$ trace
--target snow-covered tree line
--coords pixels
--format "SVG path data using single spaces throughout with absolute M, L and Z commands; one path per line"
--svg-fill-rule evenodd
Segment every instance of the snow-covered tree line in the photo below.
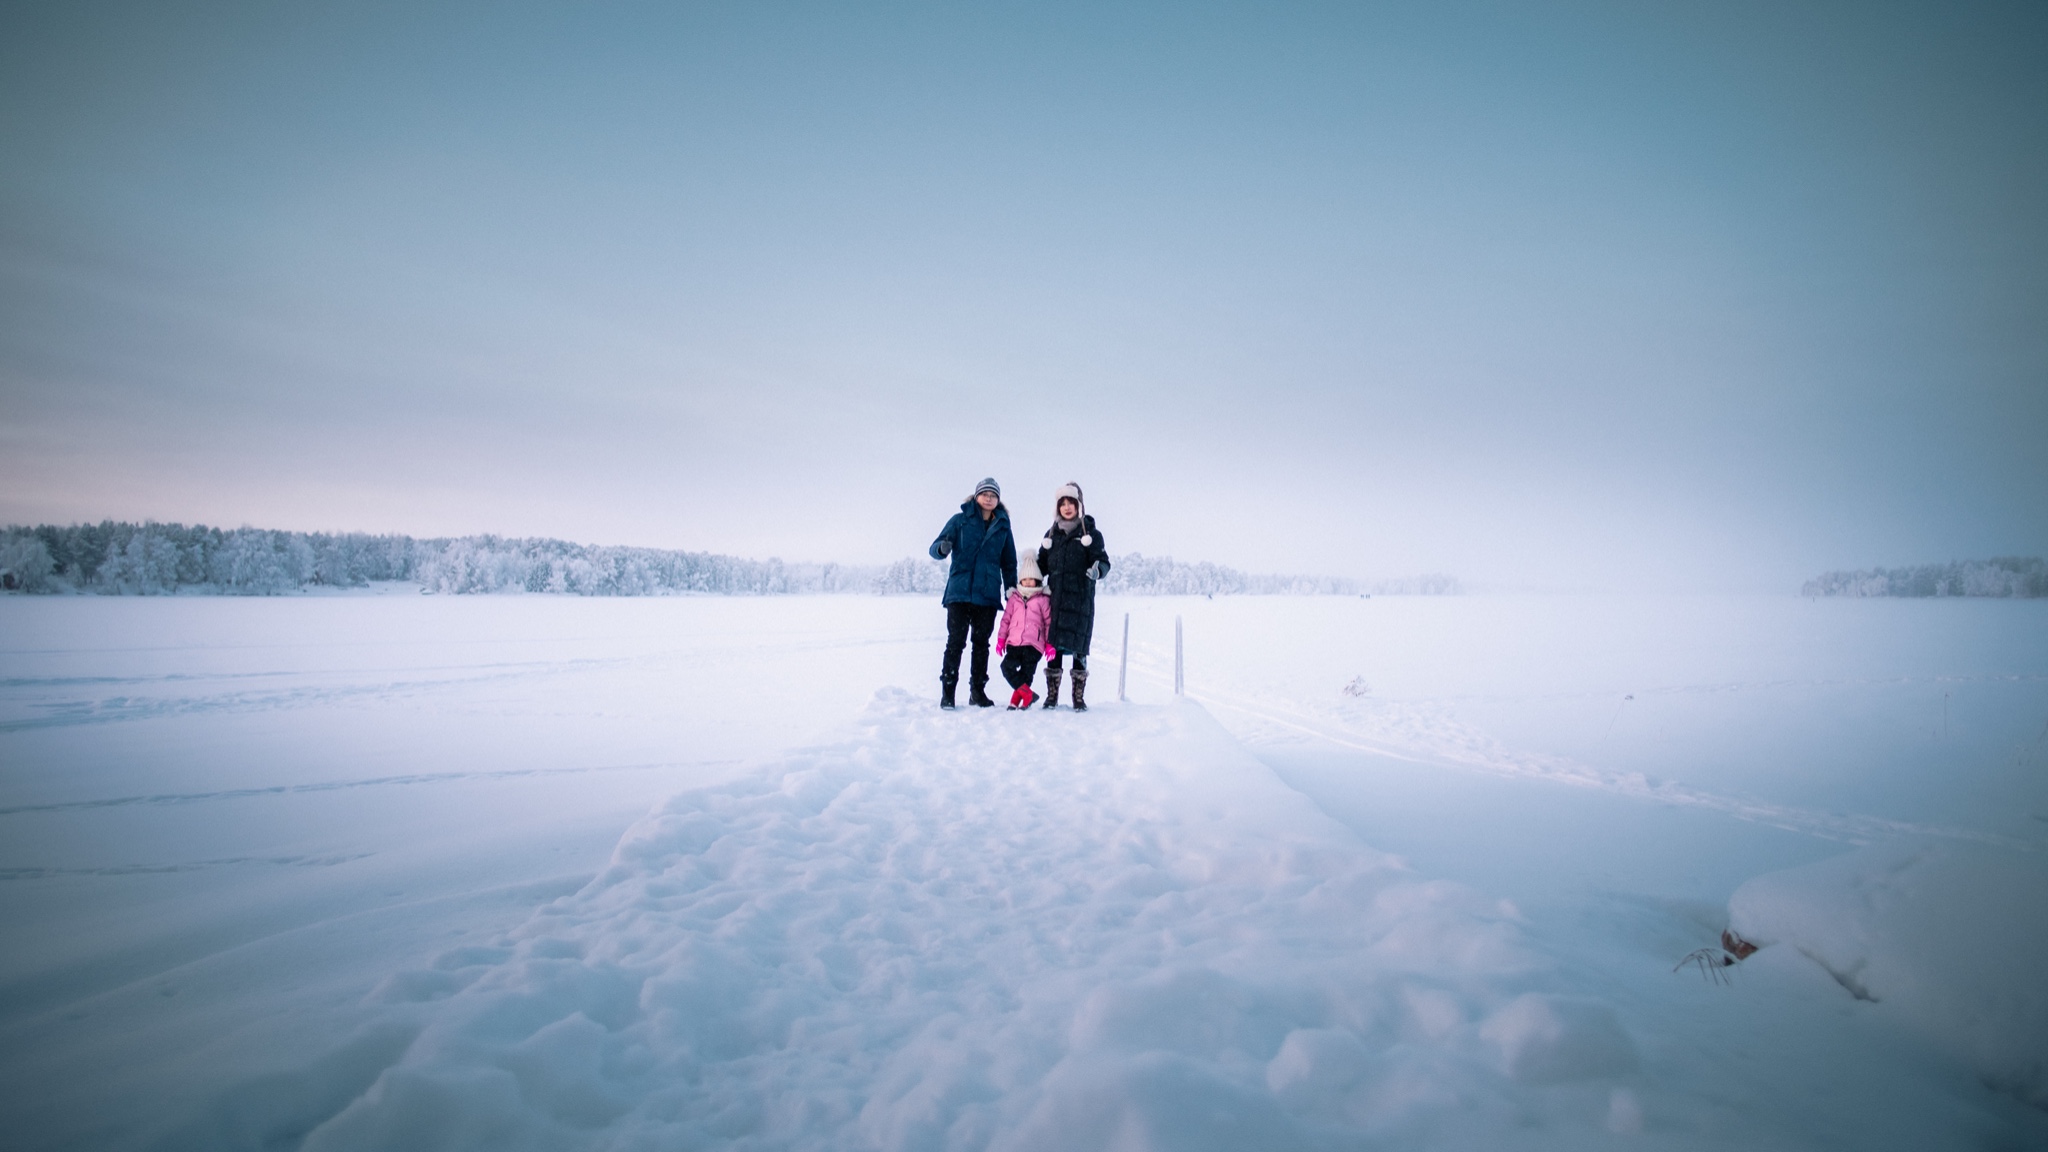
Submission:
M 779 559 L 759 561 L 715 554 L 616 546 L 581 545 L 550 539 L 510 539 L 486 536 L 415 542 L 421 552 L 412 577 L 429 591 L 461 594 L 523 592 L 611 596 L 687 594 L 760 595 L 873 591 L 880 568 L 826 563 L 786 563 Z
M 760 594 L 874 591 L 883 569 L 833 564 L 789 564 L 702 553 L 642 548 L 579 545 L 551 539 L 513 539 L 490 536 L 420 539 L 399 535 L 303 533 L 245 528 L 231 530 L 174 524 L 108 522 L 92 525 L 13 527 L 0 531 L 0 585 L 29 592 L 89 591 L 119 594 L 167 594 L 179 591 L 261 595 L 288 592 L 309 586 L 360 587 L 372 581 L 414 581 L 428 591 L 452 593 L 554 592 L 587 595 Z
M 357 587 L 371 580 L 410 579 L 415 563 L 415 542 L 399 536 L 278 532 L 247 528 L 229 531 L 202 526 L 108 522 L 97 524 L 8 528 L 0 532 L 0 586 L 32 592 L 87 591 L 134 594 L 166 594 L 182 588 L 245 594 L 270 594 L 313 584 Z
M 945 587 L 948 565 L 917 556 L 882 566 L 752 560 L 709 553 L 577 544 L 550 539 L 485 536 L 421 539 L 401 535 L 337 534 L 104 521 L 98 524 L 0 528 L 0 587 L 16 591 L 158 595 L 180 593 L 270 595 L 312 587 L 359 587 L 374 581 L 412 581 L 431 592 L 456 594 L 539 593 L 602 595 L 852 593 L 939 595 Z M 1446 575 L 1373 583 L 1344 579 L 1249 574 L 1220 565 L 1132 555 L 1116 557 L 1102 590 L 1129 595 L 1456 593 L 1459 583 Z
M 1427 573 L 1418 576 L 1403 578 L 1383 579 L 1370 582 L 1369 592 L 1378 595 L 1460 595 L 1464 592 L 1458 577 L 1443 573 Z
M 874 591 L 879 594 L 909 594 L 938 595 L 943 593 L 950 566 L 945 562 L 915 557 L 906 557 L 886 567 L 875 581 Z
M 1150 557 L 1133 553 L 1113 558 L 1113 569 L 1102 582 L 1102 590 L 1114 594 L 1141 595 L 1293 594 L 1298 595 L 1339 595 L 1384 594 L 1434 595 L 1457 594 L 1463 590 L 1455 576 L 1433 574 L 1398 580 L 1363 581 L 1349 578 L 1254 574 L 1207 562 L 1184 563 L 1168 557 Z
M 2048 597 L 2048 563 L 2038 557 L 1999 557 L 1984 561 L 1967 561 L 1902 568 L 1827 572 L 1806 583 L 1801 591 L 1807 596 L 1980 597 Z

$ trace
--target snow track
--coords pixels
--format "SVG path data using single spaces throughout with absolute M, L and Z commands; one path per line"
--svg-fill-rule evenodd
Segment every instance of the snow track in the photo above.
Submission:
M 418 1038 L 350 1105 L 313 1126 L 304 1148 L 1205 1149 L 1352 1147 L 1376 1138 L 1451 1144 L 1524 1122 L 1589 1136 L 1635 1106 L 1618 1082 L 1635 1068 L 1635 1048 L 1603 1003 L 1555 995 L 1549 965 L 1527 944 L 1513 909 L 1455 885 L 1424 880 L 1337 825 L 1244 752 L 1198 705 L 1110 706 L 1088 713 L 940 712 L 898 690 L 883 690 L 853 740 L 791 755 L 736 782 L 680 794 L 627 832 L 603 874 L 506 937 L 391 977 L 375 994 Z M 331 1086 L 305 1084 L 304 1098 L 332 1098 Z
M 1356 700 L 1335 708 L 1314 711 L 1285 701 L 1211 690 L 1189 696 L 1240 718 L 1237 730 L 1249 739 L 1309 738 L 1404 761 L 1592 789 L 1665 805 L 1703 809 L 1774 827 L 1858 846 L 1898 836 L 1926 837 L 2024 849 L 2036 847 L 2029 841 L 1974 829 L 1914 823 L 1864 814 L 1820 811 L 1709 791 L 1668 780 L 1652 780 L 1641 773 L 1605 771 L 1565 756 L 1514 749 L 1451 717 L 1441 701 Z
M 376 788 L 622 772 L 642 772 L 737 763 L 732 760 L 698 760 L 551 768 L 532 768 L 483 771 L 408 774 L 404 775 L 183 793 L 166 793 L 0 807 L 0 817 L 20 814 L 125 807 L 139 805 L 177 805 Z

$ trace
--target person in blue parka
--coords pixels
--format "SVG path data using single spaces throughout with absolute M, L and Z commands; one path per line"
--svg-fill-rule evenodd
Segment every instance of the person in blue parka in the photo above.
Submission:
M 988 676 L 989 641 L 999 606 L 1017 582 L 1017 556 L 1007 510 L 1002 504 L 996 480 L 986 477 L 976 487 L 972 496 L 948 522 L 929 548 L 933 559 L 952 559 L 942 600 L 947 612 L 948 637 L 941 672 L 941 707 L 954 708 L 961 654 L 971 631 L 973 643 L 969 703 L 980 708 L 994 705 L 984 691 Z

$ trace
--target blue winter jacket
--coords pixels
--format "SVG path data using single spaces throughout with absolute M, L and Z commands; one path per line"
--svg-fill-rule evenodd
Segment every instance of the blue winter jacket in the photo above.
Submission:
M 960 512 L 952 517 L 930 547 L 930 555 L 935 559 L 952 559 L 942 604 L 963 603 L 999 607 L 1017 580 L 1017 557 L 1006 507 L 999 503 L 990 518 L 984 521 L 979 505 L 972 498 L 962 504 Z

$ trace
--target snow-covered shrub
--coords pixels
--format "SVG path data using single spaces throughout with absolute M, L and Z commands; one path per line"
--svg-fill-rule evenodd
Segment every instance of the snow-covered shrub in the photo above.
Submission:
M 18 530 L 12 530 L 0 537 L 0 588 L 11 591 L 42 592 L 52 590 L 53 563 L 46 545 L 34 535 Z
M 2032 853 L 1989 845 L 1902 841 L 1874 845 L 1820 862 L 1752 878 L 1734 893 L 1729 903 L 1733 930 L 1758 945 L 1781 945 L 1823 969 L 1851 997 L 1877 1005 L 1882 1013 L 1923 1032 L 1974 1064 L 1986 1084 L 2048 1109 L 2048 990 L 2040 978 L 2042 961 L 2048 958 L 2048 921 L 2040 913 L 2043 892 L 2048 890 L 2048 867 Z

